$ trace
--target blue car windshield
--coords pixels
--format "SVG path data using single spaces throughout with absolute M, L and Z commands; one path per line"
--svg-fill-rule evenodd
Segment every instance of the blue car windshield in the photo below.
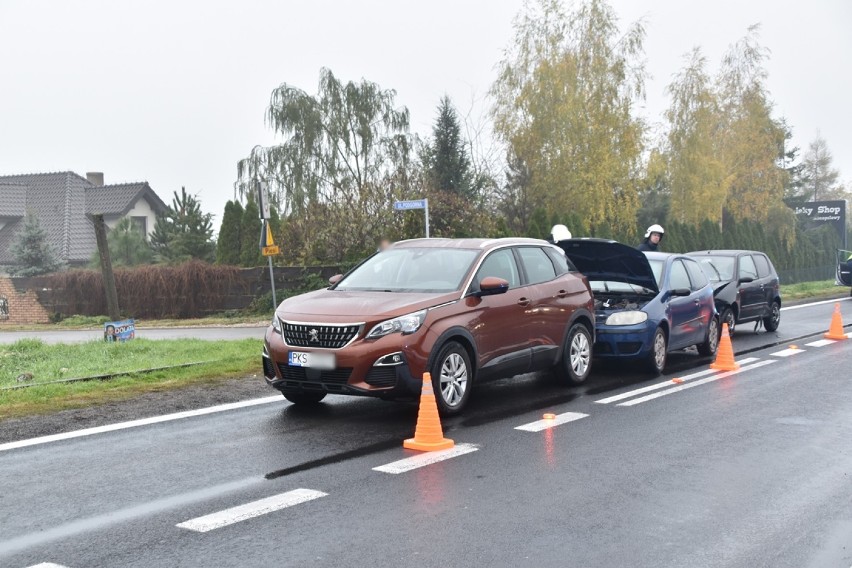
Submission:
M 424 248 L 399 248 L 395 247 L 376 254 L 368 259 L 350 273 L 335 286 L 334 290 L 439 293 L 451 292 L 461 288 L 463 279 L 481 251 L 472 249 Z
M 663 279 L 665 262 L 662 260 L 649 259 L 649 263 L 658 286 L 658 288 L 662 288 L 662 281 Z

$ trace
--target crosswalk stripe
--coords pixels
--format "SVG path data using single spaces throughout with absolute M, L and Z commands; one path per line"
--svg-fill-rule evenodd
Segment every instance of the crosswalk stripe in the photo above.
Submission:
M 827 339 L 822 339 L 816 341 L 805 344 L 807 346 L 816 347 L 820 347 L 835 343 L 837 341 L 833 340 Z
M 324 492 L 300 488 L 214 513 L 180 523 L 175 526 L 198 532 L 206 532 L 273 512 L 325 496 Z

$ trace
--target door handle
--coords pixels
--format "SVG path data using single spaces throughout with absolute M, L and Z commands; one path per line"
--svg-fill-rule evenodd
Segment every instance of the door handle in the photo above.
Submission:
M 521 306 L 524 307 L 528 306 L 530 304 L 530 300 L 527 298 L 523 297 L 519 299 L 517 303 Z
M 700 304 L 700 300 L 698 299 L 694 299 L 694 303 L 695 305 L 699 305 Z
M 568 294 L 569 293 L 565 290 L 559 290 L 556 295 L 557 298 L 563 298 L 567 296 Z

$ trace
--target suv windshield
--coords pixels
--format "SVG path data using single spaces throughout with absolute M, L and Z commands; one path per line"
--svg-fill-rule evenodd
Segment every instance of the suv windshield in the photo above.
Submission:
M 460 289 L 464 278 L 480 251 L 471 249 L 421 248 L 392 248 L 376 254 L 355 269 L 335 286 L 335 290 L 445 293 Z

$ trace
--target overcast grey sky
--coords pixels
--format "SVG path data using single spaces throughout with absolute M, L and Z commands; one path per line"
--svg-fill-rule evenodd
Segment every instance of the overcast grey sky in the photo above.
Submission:
M 200 197 L 204 211 L 215 214 L 217 231 L 225 202 L 232 197 L 237 163 L 256 145 L 275 141 L 263 118 L 271 90 L 284 81 L 314 94 L 320 67 L 328 67 L 344 81 L 365 78 L 397 91 L 397 101 L 410 109 L 412 130 L 428 136 L 440 96 L 446 92 L 462 113 L 482 114 L 487 107 L 486 93 L 495 76 L 495 67 L 512 38 L 512 20 L 524 3 L 520 0 L 323 1 L 247 0 L 240 1 L 0 0 L 0 175 L 55 171 L 103 171 L 107 184 L 147 180 L 166 203 L 181 186 Z M 783 115 L 794 130 L 794 143 L 804 150 L 819 131 L 826 140 L 842 179 L 852 181 L 852 77 L 847 59 L 852 55 L 852 2 L 845 0 L 721 0 L 700 2 L 684 0 L 611 0 L 623 27 L 642 17 L 648 30 L 645 47 L 649 80 L 643 112 L 650 122 L 659 122 L 668 102 L 664 89 L 683 64 L 683 54 L 701 45 L 714 73 L 726 48 L 744 35 L 749 24 L 762 23 L 761 43 L 771 50 L 768 85 L 778 118 Z

